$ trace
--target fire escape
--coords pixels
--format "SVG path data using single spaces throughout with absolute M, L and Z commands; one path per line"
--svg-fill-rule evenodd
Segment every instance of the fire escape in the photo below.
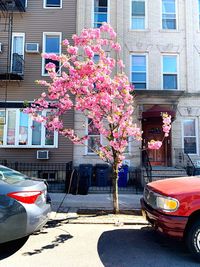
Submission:
M 22 13 L 26 11 L 26 0 L 0 0 L 0 102 L 2 107 L 3 105 L 6 109 L 7 95 L 7 87 L 10 82 L 18 82 L 23 80 L 24 72 L 24 54 L 19 51 L 25 48 L 19 48 L 18 42 L 20 41 L 16 39 L 14 44 L 13 37 L 13 26 L 15 14 L 22 15 Z

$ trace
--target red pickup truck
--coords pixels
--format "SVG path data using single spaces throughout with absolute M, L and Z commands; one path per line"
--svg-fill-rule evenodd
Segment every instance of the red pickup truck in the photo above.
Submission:
M 200 260 L 200 177 L 196 176 L 197 177 L 190 177 L 174 178 L 156 181 L 147 184 L 144 190 L 144 195 L 141 200 L 142 212 L 145 217 L 152 225 L 155 228 L 159 231 L 172 237 L 184 239 L 190 251 Z

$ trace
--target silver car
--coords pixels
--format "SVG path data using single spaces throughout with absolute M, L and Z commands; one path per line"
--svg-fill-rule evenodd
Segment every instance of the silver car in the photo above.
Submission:
M 21 173 L 13 170 L 4 166 L 0 165 L 0 244 L 13 240 L 22 238 L 29 235 L 34 232 L 41 229 L 46 223 L 48 219 L 51 210 L 47 195 L 47 186 L 43 181 L 29 178 Z

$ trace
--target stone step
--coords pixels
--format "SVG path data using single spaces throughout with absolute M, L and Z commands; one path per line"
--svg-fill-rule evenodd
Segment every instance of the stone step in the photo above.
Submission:
M 159 171 L 155 170 L 152 170 L 152 174 L 159 175 L 173 175 L 182 174 L 186 174 L 186 171 L 185 170 L 169 171 L 170 170 L 163 171 L 157 170 Z
M 184 176 L 188 176 L 187 173 L 183 172 L 185 173 L 170 173 L 162 174 L 158 173 L 160 174 L 154 173 L 152 173 L 152 176 L 165 177 L 170 177 L 177 176 L 181 177 Z M 142 174 L 145 176 L 147 176 L 147 173 Z

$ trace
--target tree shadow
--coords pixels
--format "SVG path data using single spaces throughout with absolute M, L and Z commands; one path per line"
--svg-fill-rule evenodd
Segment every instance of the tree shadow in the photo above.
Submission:
M 98 241 L 98 250 L 99 256 L 102 262 L 105 267 L 133 267 L 175 267 L 179 266 L 190 267 L 196 267 L 200 265 L 193 259 L 191 255 L 186 249 L 183 242 L 177 240 L 171 239 L 161 235 L 156 232 L 150 227 L 144 227 L 141 229 L 120 229 L 104 232 L 100 237 Z
M 41 247 L 40 249 L 36 249 L 31 252 L 29 252 L 23 253 L 23 256 L 31 256 L 42 253 L 45 250 L 52 249 L 58 246 L 63 243 L 69 239 L 73 238 L 74 237 L 69 234 L 62 234 L 58 236 L 51 242 L 52 243 Z
M 28 240 L 29 236 L 25 236 L 27 237 L 24 237 L 20 239 L 12 241 L 2 244 L 0 244 L 0 260 L 4 259 L 12 255 L 18 251 L 26 242 Z

